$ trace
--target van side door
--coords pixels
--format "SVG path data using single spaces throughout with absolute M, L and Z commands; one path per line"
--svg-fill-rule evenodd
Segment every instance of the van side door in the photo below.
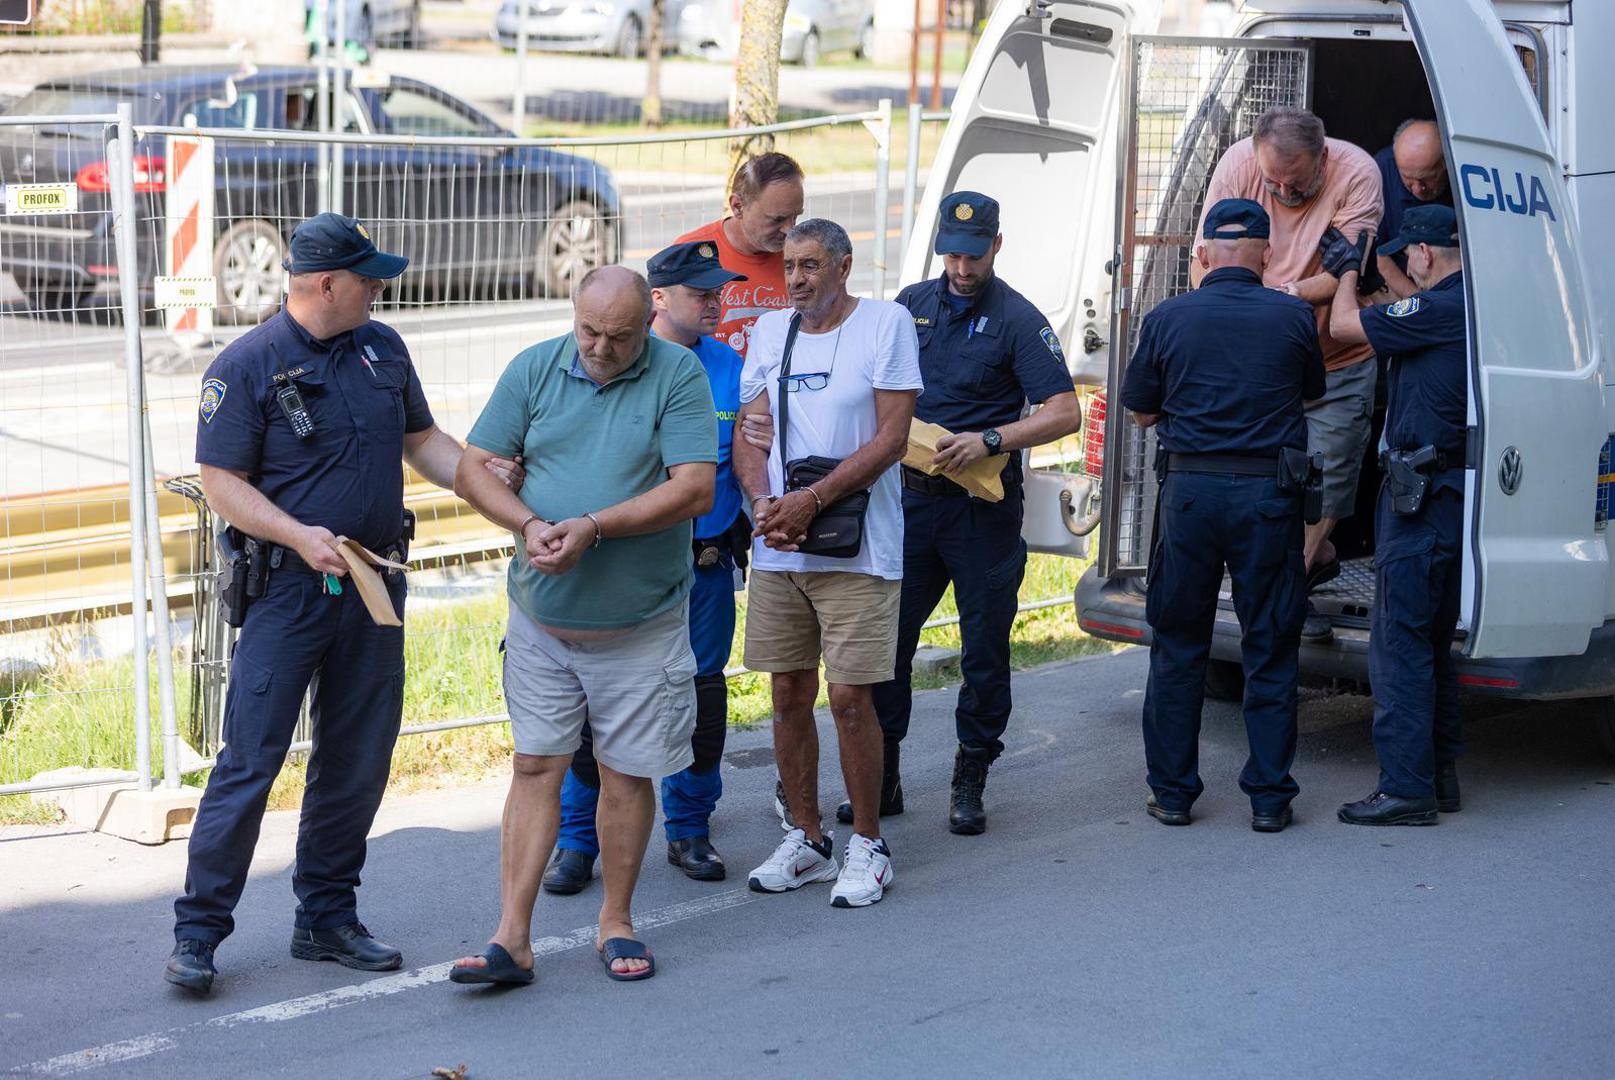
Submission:
M 1467 295 L 1470 360 L 1471 464 L 1465 495 L 1471 523 L 1469 628 L 1465 651 L 1476 658 L 1580 655 L 1603 618 L 1609 560 L 1595 507 L 1600 458 L 1607 436 L 1599 359 L 1600 337 L 1575 213 L 1540 108 L 1490 0 L 1404 0 L 1408 23 L 1431 83 L 1459 215 Z

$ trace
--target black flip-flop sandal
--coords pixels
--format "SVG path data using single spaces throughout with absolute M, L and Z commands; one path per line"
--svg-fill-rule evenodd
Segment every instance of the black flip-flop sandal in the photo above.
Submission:
M 1329 562 L 1315 565 L 1308 574 L 1306 583 L 1308 593 L 1314 591 L 1322 585 L 1338 577 L 1341 572 L 1341 560 L 1337 557 Z
M 631 938 L 614 937 L 606 940 L 597 952 L 610 979 L 617 981 L 640 981 L 653 977 L 655 973 L 655 962 L 650 952 L 642 942 Z M 632 973 L 619 973 L 611 968 L 612 962 L 619 959 L 647 961 L 649 966 L 641 971 Z
M 486 962 L 485 966 L 479 967 L 456 965 L 452 968 L 449 977 L 452 982 L 463 984 L 524 985 L 536 980 L 533 970 L 520 967 L 506 949 L 495 943 L 490 943 L 481 955 Z

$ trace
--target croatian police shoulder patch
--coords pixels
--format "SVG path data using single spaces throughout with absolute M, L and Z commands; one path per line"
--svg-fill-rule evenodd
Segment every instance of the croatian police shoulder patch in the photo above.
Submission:
M 1386 312 L 1388 317 L 1399 318 L 1413 314 L 1420 310 L 1421 300 L 1415 296 L 1400 300 L 1390 305 Z
M 1058 359 L 1064 360 L 1063 351 L 1057 336 L 1051 327 L 1044 326 L 1039 332 L 1043 341 L 1051 353 Z
M 203 384 L 199 406 L 199 412 L 204 423 L 209 423 L 221 405 L 227 389 L 226 383 L 216 378 L 209 378 Z

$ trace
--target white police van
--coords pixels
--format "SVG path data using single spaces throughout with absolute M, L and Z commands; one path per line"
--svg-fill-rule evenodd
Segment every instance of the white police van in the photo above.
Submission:
M 1607 532 L 1615 406 L 1609 327 L 1615 300 L 1615 136 L 1615 2 L 1597 0 L 1247 0 L 1228 39 L 1154 36 L 1159 0 L 1006 0 L 994 14 L 967 71 L 906 252 L 903 281 L 939 272 L 927 243 L 941 195 L 960 186 L 988 191 L 1004 205 L 1000 272 L 1050 315 L 1080 384 L 1118 387 L 1141 320 L 1156 303 L 1187 288 L 1187 267 L 1204 193 L 1217 158 L 1270 106 L 1305 106 L 1322 117 L 1330 134 L 1377 152 L 1404 117 L 1433 116 L 1440 122 L 1461 230 L 1469 305 L 1470 441 L 1460 674 L 1471 688 L 1521 698 L 1615 697 L 1615 584 Z M 1117 407 L 1104 425 L 1102 473 L 1091 477 L 1034 470 L 1028 486 L 1027 542 L 1035 550 L 1086 555 L 1094 503 L 1100 508 L 1098 558 L 1076 592 L 1081 625 L 1091 633 L 1123 642 L 1148 643 L 1143 598 L 1154 508 L 1153 439 Z M 1348 562 L 1342 576 L 1314 598 L 1335 624 L 1333 641 L 1301 648 L 1304 672 L 1364 681 L 1373 596 L 1371 516 L 1378 472 L 1369 461 L 1359 513 L 1336 534 Z M 1216 696 L 1237 696 L 1240 681 L 1238 624 L 1225 595 L 1216 628 L 1208 687 Z M 1598 710 L 1601 731 L 1615 752 L 1615 703 Z

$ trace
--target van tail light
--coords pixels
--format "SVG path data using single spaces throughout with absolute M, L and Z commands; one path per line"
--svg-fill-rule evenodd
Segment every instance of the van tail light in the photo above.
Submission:
M 138 155 L 133 159 L 134 175 L 134 191 L 148 193 L 166 191 L 166 163 L 163 157 L 152 155 Z M 75 183 L 81 191 L 94 192 L 109 192 L 111 187 L 109 164 L 103 160 L 89 163 L 82 167 L 75 176 Z
M 1107 409 L 1107 396 L 1105 391 L 1099 390 L 1090 395 L 1084 429 L 1084 460 L 1086 476 L 1095 480 L 1102 480 L 1104 471 L 1104 457 L 1105 425 Z

